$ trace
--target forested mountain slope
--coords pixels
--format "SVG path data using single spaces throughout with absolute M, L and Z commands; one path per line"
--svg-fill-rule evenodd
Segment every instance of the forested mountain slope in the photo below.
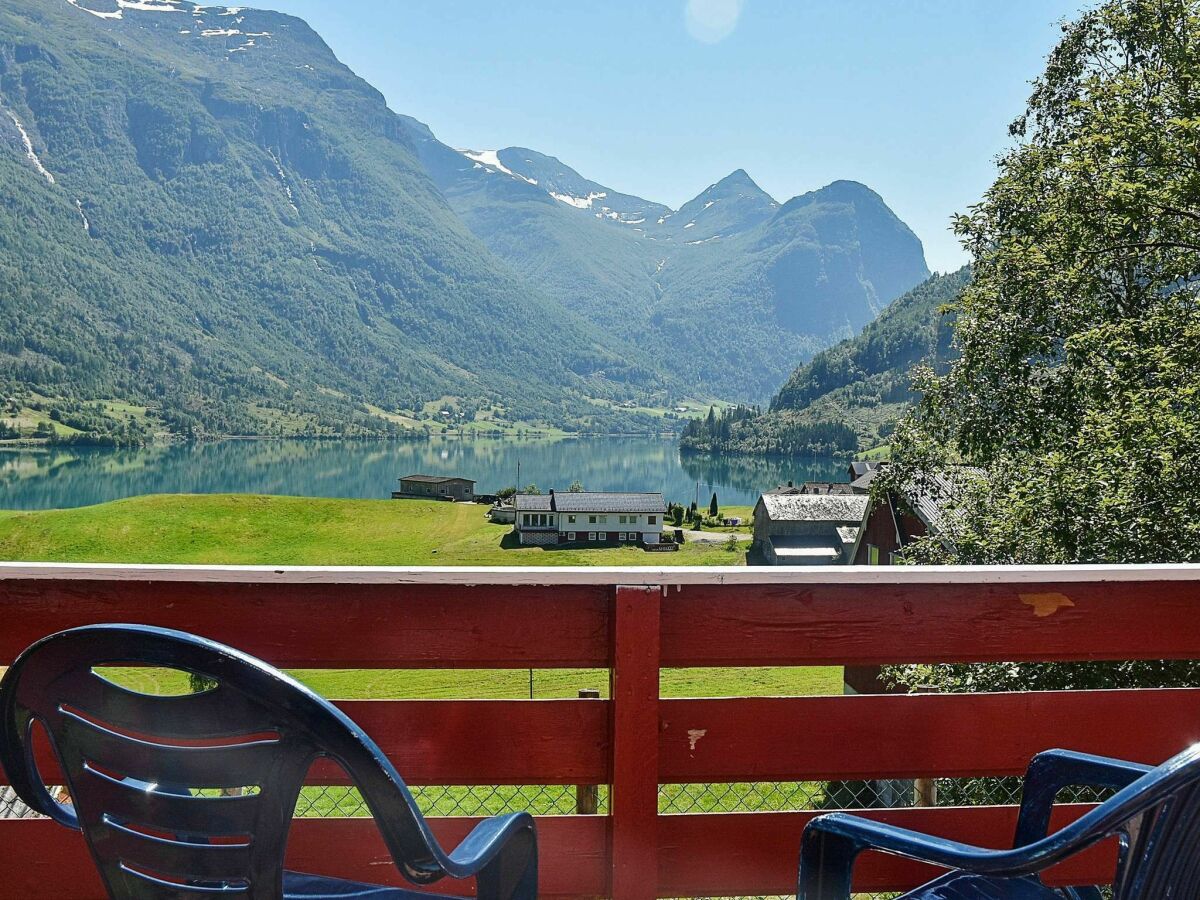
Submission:
M 928 275 L 920 242 L 873 191 L 854 182 L 838 182 L 780 205 L 740 169 L 715 183 L 677 211 L 590 180 L 555 158 L 521 147 L 491 151 L 455 150 L 440 142 L 427 125 L 405 118 L 422 161 L 457 213 L 492 251 L 549 294 L 604 328 L 636 336 L 637 346 L 669 362 L 669 370 L 709 395 L 746 401 L 764 399 L 801 360 L 865 325 L 894 298 Z
M 180 434 L 378 433 L 409 426 L 446 405 L 473 415 L 582 429 L 647 429 L 663 423 L 630 407 L 671 405 L 680 398 L 760 400 L 810 354 L 859 328 L 927 272 L 920 243 L 875 193 L 853 182 L 839 182 L 779 205 L 739 169 L 678 210 L 605 187 L 550 156 L 527 148 L 476 151 L 447 148 L 421 123 L 389 111 L 381 94 L 349 70 L 302 20 L 273 12 L 199 5 L 183 0 L 0 0 L 0 401 L 128 400 Z
M 281 14 L 153 0 L 0 0 L 0 386 L 52 396 L 119 397 L 158 405 L 176 428 L 220 432 L 380 430 L 391 423 L 367 413 L 367 405 L 404 413 L 444 396 L 498 406 L 511 416 L 562 423 L 595 413 L 590 397 L 620 399 L 657 381 L 650 368 L 635 371 L 638 351 L 523 281 L 464 226 L 423 168 L 406 128 L 376 91 L 346 68 L 304 22 Z
M 817 354 L 810 362 L 798 368 L 778 392 L 766 413 L 737 410 L 689 425 L 682 442 L 686 448 L 750 453 L 849 452 L 882 444 L 914 398 L 911 389 L 911 370 L 922 362 L 942 371 L 955 354 L 952 344 L 953 313 L 947 311 L 970 280 L 970 269 L 966 267 L 948 275 L 935 275 L 898 299 L 859 334 Z

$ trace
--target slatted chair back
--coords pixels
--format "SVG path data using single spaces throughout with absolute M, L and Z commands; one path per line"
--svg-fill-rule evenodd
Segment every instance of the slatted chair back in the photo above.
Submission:
M 6 674 L 0 696 L 0 759 L 14 786 L 41 812 L 81 831 L 112 897 L 161 898 L 215 894 L 262 898 L 281 897 L 285 846 L 298 795 L 310 765 L 319 756 L 337 761 L 361 789 L 396 860 L 413 882 L 428 883 L 440 876 L 431 837 L 399 775 L 371 740 L 334 706 L 277 670 L 231 648 L 183 633 L 139 626 L 107 625 L 76 629 L 48 637 L 26 650 Z M 106 666 L 172 667 L 201 677 L 213 687 L 198 693 L 175 696 L 146 695 L 116 685 L 95 671 Z M 34 757 L 33 733 L 43 727 L 67 783 L 72 805 L 59 804 L 48 795 Z
M 1200 744 L 1172 759 L 1123 791 L 1135 795 L 1139 789 L 1152 785 L 1158 787 L 1159 800 L 1126 821 L 1119 830 L 1122 835 L 1121 860 L 1114 886 L 1114 900 L 1159 900 L 1200 897 Z

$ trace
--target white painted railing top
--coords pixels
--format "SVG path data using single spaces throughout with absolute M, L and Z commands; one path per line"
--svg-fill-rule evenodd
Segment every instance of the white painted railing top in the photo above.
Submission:
M 691 585 L 700 584 L 751 585 L 959 583 L 963 584 L 1194 581 L 1200 584 L 1200 564 L 1153 565 L 995 566 L 889 566 L 749 567 L 378 567 L 204 566 L 37 563 L 0 563 L 0 584 L 8 580 L 44 580 L 323 584 L 601 585 Z

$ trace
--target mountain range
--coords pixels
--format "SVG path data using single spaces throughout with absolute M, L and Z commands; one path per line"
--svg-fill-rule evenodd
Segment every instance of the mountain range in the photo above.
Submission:
M 461 420 L 515 421 L 593 430 L 659 428 L 659 409 L 686 399 L 755 400 L 769 395 L 798 362 L 861 327 L 927 273 L 920 242 L 873 191 L 844 181 L 778 204 L 739 169 L 677 210 L 594 183 L 551 156 L 521 147 L 479 152 L 448 147 L 421 123 L 391 111 L 380 93 L 353 73 L 302 20 L 278 13 L 173 0 L 0 0 L 0 393 L 44 402 L 121 400 L 153 407 L 169 430 L 186 433 L 356 434 L 411 428 L 439 414 Z
M 957 354 L 952 340 L 955 317 L 953 305 L 971 279 L 969 266 L 955 272 L 934 275 L 898 299 L 854 337 L 816 354 L 811 361 L 795 369 L 763 413 L 742 407 L 689 423 L 680 442 L 687 449 L 758 455 L 790 455 L 808 453 L 853 453 L 884 445 L 898 421 L 916 398 L 911 386 L 914 367 L 924 364 L 942 373 Z

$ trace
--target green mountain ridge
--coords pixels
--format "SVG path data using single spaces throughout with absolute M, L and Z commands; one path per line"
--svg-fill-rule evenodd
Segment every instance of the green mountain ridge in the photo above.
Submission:
M 197 5 L 186 0 L 0 0 L 0 398 L 11 408 L 47 408 L 61 397 L 83 418 L 108 415 L 95 401 L 117 400 L 150 410 L 154 421 L 177 434 L 395 434 L 449 407 L 454 421 L 475 418 L 586 430 L 652 430 L 665 423 L 645 410 L 689 398 L 764 398 L 800 360 L 864 324 L 927 272 L 920 242 L 869 188 L 843 181 L 779 205 L 739 169 L 678 210 L 592 182 L 552 156 L 523 147 L 482 153 L 448 148 L 418 121 L 392 112 L 379 92 L 353 73 L 303 20 L 270 11 Z
M 0 381 L 52 395 L 128 398 L 161 405 L 177 427 L 219 432 L 255 432 L 291 422 L 304 431 L 387 430 L 388 423 L 364 411 L 367 405 L 412 412 L 443 396 L 466 398 L 534 421 L 580 420 L 600 413 L 589 398 L 623 399 L 658 377 L 629 363 L 637 352 L 531 287 L 465 229 L 425 172 L 405 129 L 378 92 L 347 69 L 303 21 L 276 13 L 164 3 L 161 8 L 104 0 L 3 0 L 0 4 L 0 132 L 19 149 L 22 128 L 34 150 L 0 154 L 4 202 L 0 217 L 0 323 Z M 528 336 L 550 331 L 555 340 L 530 342 Z
M 798 363 L 866 324 L 894 298 L 929 275 L 920 241 L 871 189 L 853 182 L 837 182 L 779 205 L 741 169 L 711 185 L 677 211 L 589 180 L 559 160 L 522 147 L 492 151 L 455 150 L 440 142 L 426 124 L 405 117 L 426 168 L 462 220 L 489 248 L 522 275 L 602 327 L 636 335 L 638 347 L 670 362 L 670 371 L 712 395 L 747 402 L 767 397 Z
M 911 388 L 911 372 L 919 364 L 927 364 L 942 372 L 955 355 L 952 343 L 953 311 L 947 309 L 971 280 L 969 266 L 950 274 L 934 275 L 898 299 L 857 335 L 819 353 L 792 374 L 773 399 L 767 412 L 745 409 L 730 411 L 688 424 L 680 443 L 685 449 L 767 455 L 818 452 L 851 453 L 881 445 L 915 398 Z

